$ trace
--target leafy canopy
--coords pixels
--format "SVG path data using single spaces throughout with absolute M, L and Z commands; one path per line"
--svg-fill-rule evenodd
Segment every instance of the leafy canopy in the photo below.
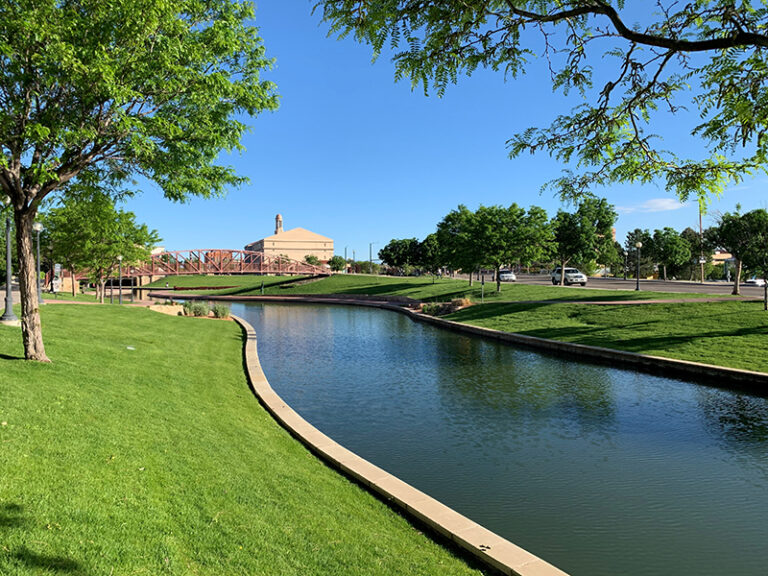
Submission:
M 216 160 L 222 150 L 240 149 L 240 139 L 246 128 L 237 114 L 254 114 L 278 106 L 273 84 L 259 80 L 260 71 L 270 66 L 256 29 L 247 23 L 254 15 L 251 3 L 226 0 L 16 0 L 0 4 L 0 188 L 10 196 L 17 211 L 35 210 L 45 196 L 75 179 L 108 189 L 131 185 L 133 176 L 142 175 L 157 183 L 169 199 L 182 200 L 190 194 L 204 196 L 222 193 L 226 187 L 244 180 Z
M 372 46 L 375 58 L 390 46 L 395 52 L 395 79 L 409 78 L 413 85 L 432 86 L 440 95 L 461 76 L 482 67 L 498 70 L 513 78 L 525 73 L 539 54 L 548 62 L 553 89 L 580 94 L 583 104 L 556 118 L 548 128 L 530 128 L 508 140 L 510 156 L 543 150 L 569 166 L 551 185 L 564 197 L 577 198 L 595 186 L 616 182 L 648 182 L 660 178 L 683 200 L 695 195 L 703 202 L 709 194 L 719 194 L 729 182 L 740 180 L 744 175 L 766 167 L 768 115 L 768 33 L 768 7 L 765 0 L 693 0 L 684 3 L 670 0 L 625 3 L 621 0 L 325 0 L 317 4 L 334 34 L 349 35 Z M 706 150 L 698 157 L 688 158 L 685 151 L 664 150 L 652 128 L 688 106 L 700 116 L 690 128 L 690 134 L 703 140 Z M 607 79 L 596 73 L 596 63 L 614 63 Z

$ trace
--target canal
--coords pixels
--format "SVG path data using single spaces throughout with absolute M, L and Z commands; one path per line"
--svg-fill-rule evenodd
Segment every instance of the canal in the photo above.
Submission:
M 235 303 L 231 311 L 249 321 L 256 331 L 262 367 L 273 388 L 308 421 L 341 444 L 490 529 L 575 576 L 627 576 L 694 575 L 765 576 L 768 563 L 768 400 L 762 397 L 614 368 L 567 360 L 491 341 L 441 330 L 390 311 L 344 306 Z

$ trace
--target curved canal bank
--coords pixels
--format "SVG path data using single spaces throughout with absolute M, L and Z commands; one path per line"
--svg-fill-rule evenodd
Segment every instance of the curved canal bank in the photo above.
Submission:
M 248 379 L 254 393 L 271 414 L 293 435 L 324 460 L 397 506 L 410 515 L 504 574 L 519 576 L 568 576 L 566 573 L 469 519 L 343 447 L 310 424 L 289 406 L 281 398 L 271 387 L 264 374 L 258 355 L 256 333 L 252 326 L 242 318 L 234 316 L 246 334 L 244 354 Z

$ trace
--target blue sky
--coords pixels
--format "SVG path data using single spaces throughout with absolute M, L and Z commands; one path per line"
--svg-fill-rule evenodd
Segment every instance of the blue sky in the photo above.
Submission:
M 247 121 L 253 128 L 243 141 L 245 152 L 227 157 L 227 162 L 252 181 L 221 199 L 194 199 L 183 205 L 164 200 L 159 191 L 148 184 L 143 194 L 128 201 L 126 208 L 161 234 L 166 249 L 239 248 L 273 233 L 275 214 L 282 213 L 286 229 L 302 227 L 335 239 L 335 253 L 367 260 L 371 242 L 374 254 L 392 238 L 424 238 L 448 212 L 462 203 L 475 210 L 479 205 L 539 205 L 552 216 L 563 206 L 548 190 L 540 194 L 541 186 L 560 173 L 561 166 L 544 154 L 508 159 L 505 142 L 517 132 L 534 125 L 545 126 L 579 102 L 552 92 L 544 61 L 533 61 L 529 75 L 504 82 L 503 74 L 481 70 L 448 89 L 444 97 L 425 96 L 421 89 L 412 90 L 408 81 L 394 83 L 394 66 L 385 56 L 372 64 L 370 48 L 348 39 L 341 41 L 327 36 L 327 27 L 311 11 L 312 1 L 259 0 L 255 17 L 269 55 L 277 60 L 274 69 L 263 75 L 277 84 L 281 99 L 280 109 Z M 681 204 L 661 186 L 631 185 L 596 190 L 618 208 L 617 239 L 623 243 L 627 232 L 635 228 L 698 227 L 697 203 Z M 768 178 L 760 175 L 728 190 L 721 200 L 713 200 L 703 225 L 713 225 L 716 212 L 732 211 L 738 202 L 744 210 L 768 207 L 762 190 L 768 183 Z

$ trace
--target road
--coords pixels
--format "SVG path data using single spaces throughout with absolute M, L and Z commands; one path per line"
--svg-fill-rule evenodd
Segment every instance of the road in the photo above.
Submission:
M 659 292 L 682 293 L 701 293 L 722 296 L 727 296 L 731 294 L 733 287 L 733 283 L 723 282 L 704 282 L 706 283 L 682 281 L 644 280 L 640 280 L 640 290 Z M 590 277 L 586 289 L 627 290 L 634 290 L 636 286 L 636 279 Z M 534 275 L 518 274 L 517 282 L 522 284 L 551 285 L 551 279 L 549 275 Z M 763 298 L 763 287 L 741 285 L 741 292 L 742 296 L 759 299 Z

